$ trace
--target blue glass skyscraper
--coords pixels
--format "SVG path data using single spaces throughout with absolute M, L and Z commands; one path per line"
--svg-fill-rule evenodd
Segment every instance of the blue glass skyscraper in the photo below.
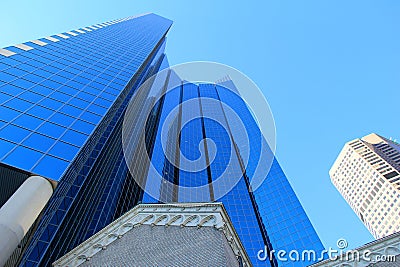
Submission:
M 130 182 L 130 176 L 123 158 L 120 133 L 124 111 L 135 89 L 147 78 L 157 72 L 159 68 L 167 63 L 164 54 L 165 36 L 172 22 L 153 14 L 132 18 L 128 18 L 95 25 L 10 47 L 0 50 L 0 160 L 3 169 L 13 170 L 19 174 L 18 179 L 3 179 L 0 187 L 10 196 L 29 175 L 35 174 L 52 180 L 54 184 L 58 183 L 54 193 L 37 224 L 33 236 L 24 249 L 20 262 L 20 266 L 48 266 L 56 259 L 134 206 L 141 197 L 140 189 Z
M 254 266 L 306 266 L 309 262 L 283 261 L 268 255 L 265 260 L 259 260 L 256 254 L 266 246 L 269 251 L 313 249 L 319 252 L 324 248 L 275 158 L 268 175 L 261 186 L 253 193 L 249 182 L 256 169 L 256 162 L 244 167 L 242 150 L 237 144 L 242 137 L 229 119 L 225 106 L 204 99 L 213 99 L 225 103 L 234 109 L 249 130 L 250 144 L 250 157 L 259 155 L 261 149 L 257 144 L 263 140 L 256 122 L 243 101 L 221 84 L 195 84 L 185 82 L 162 96 L 159 100 L 149 98 L 147 90 L 137 90 L 144 81 L 168 66 L 164 52 L 166 35 L 172 22 L 153 13 L 99 24 L 9 47 L 0 50 L 0 166 L 5 178 L 1 181 L 2 205 L 28 176 L 39 175 L 52 181 L 55 188 L 54 194 L 31 230 L 32 234 L 23 243 L 16 262 L 21 266 L 47 266 L 94 234 L 140 202 L 223 202 Z M 149 163 L 144 159 L 144 152 L 132 145 L 131 153 L 135 161 L 126 161 L 122 135 L 125 113 L 133 95 L 136 102 L 133 106 L 137 115 L 130 122 L 134 128 L 145 131 L 146 152 L 152 164 L 167 183 L 150 183 Z M 232 189 L 221 195 L 229 185 L 214 183 L 225 169 L 240 178 Z M 162 127 L 170 112 L 178 106 L 178 112 L 166 134 L 166 140 L 162 138 Z M 208 167 L 194 171 L 183 168 L 185 158 L 191 160 L 199 159 L 199 164 Z M 198 186 L 204 188 L 188 193 L 180 188 Z M 179 78 L 170 73 L 165 79 L 165 84 Z M 194 115 L 198 117 L 185 124 L 185 119 Z M 139 115 L 151 106 L 148 116 Z M 156 196 L 148 194 L 149 190 L 160 192 Z M 215 147 L 201 139 L 213 140 Z M 219 120 L 213 120 L 204 114 L 211 114 Z M 179 108 L 181 104 L 188 101 L 190 105 Z M 134 134 L 129 141 L 135 144 Z
M 158 114 L 154 116 L 148 116 L 146 125 L 157 125 L 151 130 L 156 133 L 150 147 L 146 138 L 146 145 L 151 163 L 162 179 L 154 179 L 155 174 L 150 172 L 143 184 L 144 191 L 143 203 L 172 202 L 211 202 L 218 201 L 223 203 L 254 266 L 309 266 L 315 259 L 290 260 L 286 254 L 285 260 L 275 256 L 279 250 L 290 251 L 295 250 L 301 253 L 306 250 L 315 250 L 317 259 L 324 248 L 322 244 L 282 170 L 271 151 L 267 151 L 272 159 L 272 166 L 260 187 L 252 192 L 250 182 L 255 172 L 261 148 L 259 144 L 264 141 L 260 130 L 246 104 L 236 90 L 228 89 L 223 83 L 230 83 L 229 88 L 235 88 L 231 80 L 218 84 L 192 83 L 182 80 L 171 70 L 163 87 L 168 88 L 177 83 L 181 85 L 161 93 L 159 99 L 148 114 Z M 140 163 L 144 153 L 142 152 L 129 159 L 136 163 L 131 170 L 135 177 L 143 175 L 143 167 Z M 243 149 L 239 146 L 241 139 L 249 139 L 250 159 L 247 166 L 244 162 Z M 228 180 L 217 182 L 223 172 L 228 172 L 228 178 L 241 177 L 233 186 Z M 244 135 L 229 112 L 237 114 L 247 130 Z M 143 116 L 143 111 L 131 114 L 131 118 Z M 188 159 L 198 167 L 187 168 Z M 265 253 L 260 254 L 259 250 L 266 248 Z M 150 134 L 146 130 L 144 136 Z

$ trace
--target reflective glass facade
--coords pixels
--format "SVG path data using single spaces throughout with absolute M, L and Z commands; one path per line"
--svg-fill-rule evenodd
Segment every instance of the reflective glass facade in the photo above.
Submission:
M 263 138 L 257 125 L 246 105 L 240 97 L 224 86 L 212 84 L 199 84 L 186 83 L 167 92 L 161 100 L 163 107 L 160 111 L 159 124 L 152 156 L 152 164 L 165 180 L 172 182 L 175 186 L 163 182 L 159 184 L 152 182 L 147 183 L 145 192 L 160 192 L 157 196 L 144 194 L 143 202 L 200 202 L 219 201 L 223 203 L 242 242 L 254 266 L 307 266 L 314 261 L 284 261 L 274 257 L 261 260 L 257 257 L 258 252 L 266 246 L 270 250 L 284 250 L 288 253 L 292 250 L 297 250 L 301 254 L 303 250 L 315 250 L 318 255 L 324 248 L 321 242 L 276 159 L 273 160 L 271 169 L 263 183 L 255 192 L 249 191 L 249 184 L 257 164 L 256 160 L 260 151 L 260 142 Z M 215 198 L 219 191 L 226 191 L 230 183 L 213 183 L 228 167 L 231 177 L 239 175 L 240 179 L 235 186 L 220 198 Z M 235 145 L 240 138 L 248 138 L 250 142 L 250 160 L 244 169 L 242 160 L 241 149 Z M 235 111 L 248 130 L 246 136 L 235 129 L 239 129 L 229 117 L 226 108 L 218 103 L 224 103 Z M 198 160 L 195 164 L 209 167 L 196 170 L 183 170 L 183 157 L 192 161 Z M 163 150 L 161 129 L 165 123 L 169 125 L 168 131 Z M 181 108 L 174 114 L 175 118 L 172 123 L 166 121 L 166 117 L 180 104 Z M 216 155 L 212 155 L 210 142 L 200 142 L 208 137 L 215 145 Z M 208 183 L 210 187 L 203 187 L 191 192 L 180 187 L 197 187 Z M 206 99 L 214 99 L 218 102 L 210 102 Z M 184 105 L 188 100 L 190 104 Z M 181 154 L 176 152 L 181 149 Z
M 25 50 L 15 46 L 4 48 L 14 54 L 10 56 L 0 55 L 0 163 L 26 172 L 43 176 L 59 183 L 40 219 L 36 230 L 21 259 L 20 266 L 48 266 L 55 260 L 133 207 L 139 200 L 142 194 L 140 189 L 131 178 L 122 154 L 121 131 L 124 111 L 132 95 L 142 82 L 168 64 L 164 55 L 165 36 L 172 22 L 153 14 L 104 23 L 25 43 Z
M 5 48 L 17 54 L 9 57 L 0 56 L 0 162 L 58 181 L 91 135 L 121 94 L 127 84 L 138 71 L 150 54 L 163 38 L 171 22 L 155 15 L 148 15 L 141 17 L 120 22 L 112 25 L 89 31 L 81 29 L 86 34 L 71 35 L 65 34 L 69 39 L 63 39 L 57 35 L 51 36 L 60 41 L 54 42 L 43 38 L 39 40 L 47 44 L 43 46 L 30 42 L 24 43 L 33 49 L 25 51 L 15 47 Z M 55 168 L 47 168 L 50 164 Z
M 271 250 L 313 249 L 319 252 L 323 247 L 290 185 L 276 160 L 262 186 L 252 193 L 249 184 L 258 163 L 250 161 L 247 167 L 243 166 L 241 149 L 235 145 L 238 140 L 246 138 L 250 139 L 250 158 L 259 154 L 262 134 L 243 100 L 221 85 L 185 83 L 167 93 L 153 106 L 155 99 L 149 98 L 146 90 L 136 90 L 144 81 L 168 65 L 164 52 L 165 37 L 171 25 L 171 21 L 153 14 L 104 23 L 25 43 L 26 47 L 6 47 L 12 56 L 0 56 L 0 164 L 7 165 L 27 173 L 40 175 L 58 183 L 53 196 L 39 219 L 32 237 L 21 256 L 19 266 L 47 266 L 94 234 L 140 202 L 205 202 L 222 201 L 254 266 L 307 266 L 310 262 L 283 262 L 274 257 L 261 261 L 257 259 L 257 253 L 266 246 Z M 125 160 L 121 134 L 125 112 L 134 93 L 137 100 L 134 106 L 138 114 L 152 106 L 149 117 L 137 116 L 130 123 L 146 131 L 146 148 L 152 164 L 165 180 L 170 182 L 148 183 L 144 191 L 137 183 L 137 178 L 148 180 L 148 164 L 143 156 L 146 151 L 136 149 L 128 152 L 135 155 L 138 173 L 132 173 Z M 206 102 L 204 98 L 218 100 L 233 108 L 249 130 L 249 137 L 238 132 L 223 106 Z M 161 126 L 172 110 L 188 100 L 190 105 L 182 106 L 168 131 L 164 151 Z M 241 177 L 231 191 L 228 183 L 213 183 L 228 167 L 231 175 Z M 182 169 L 185 159 L 194 161 L 200 158 L 197 165 L 206 167 L 195 172 Z M 202 187 L 192 192 L 182 191 L 179 187 Z M 165 79 L 166 84 L 179 78 L 172 74 Z M 146 193 L 150 188 L 160 193 L 151 196 Z M 200 142 L 207 138 L 214 141 L 215 148 L 207 142 Z M 213 115 L 217 120 L 210 119 L 203 114 Z M 197 117 L 188 123 L 184 123 L 189 117 Z M 215 197 L 226 191 L 222 197 Z

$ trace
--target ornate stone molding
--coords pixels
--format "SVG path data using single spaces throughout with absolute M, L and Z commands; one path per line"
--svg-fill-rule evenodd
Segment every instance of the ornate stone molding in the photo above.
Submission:
M 243 262 L 243 266 L 251 266 L 250 261 L 232 224 L 222 203 L 175 203 L 173 204 L 140 204 L 93 236 L 55 262 L 54 261 L 53 266 L 78 266 L 84 262 L 89 260 L 97 253 L 105 249 L 116 240 L 123 237 L 126 233 L 133 229 L 142 225 L 158 226 L 171 227 L 169 226 L 188 227 L 194 227 L 198 228 L 205 227 L 213 227 L 223 232 L 236 257 L 241 257 Z
M 381 259 L 383 257 L 400 255 L 400 233 L 396 233 L 386 237 L 376 240 L 356 249 L 351 251 L 357 251 L 359 256 L 359 260 L 350 260 L 345 256 L 346 252 L 338 256 L 338 259 L 334 260 L 332 259 L 328 259 L 311 265 L 311 267 L 363 267 L 378 262 L 375 257 L 377 256 Z M 363 255 L 368 252 L 366 256 L 371 260 L 367 260 L 363 259 Z

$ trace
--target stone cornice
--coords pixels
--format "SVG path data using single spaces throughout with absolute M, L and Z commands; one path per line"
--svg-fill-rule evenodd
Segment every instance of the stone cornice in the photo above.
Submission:
M 122 237 L 128 232 L 133 229 L 142 225 L 159 226 L 170 227 L 168 226 L 189 227 L 194 227 L 198 228 L 205 227 L 213 227 L 223 232 L 235 255 L 242 258 L 243 266 L 251 266 L 250 261 L 230 220 L 222 203 L 175 203 L 173 204 L 139 204 L 121 217 L 113 222 L 71 251 L 52 264 L 55 266 L 78 266 L 84 262 L 89 260 L 97 253 L 105 249 L 115 241 Z
M 358 251 L 358 255 L 360 255 L 360 261 L 352 260 L 348 260 L 343 256 L 347 253 L 345 252 L 341 255 L 339 255 L 337 260 L 328 259 L 311 265 L 311 267 L 357 267 L 366 266 L 372 263 L 378 262 L 374 258 L 378 256 L 400 255 L 400 233 L 395 233 L 388 236 L 371 242 L 351 251 Z M 371 253 L 367 256 L 372 259 L 370 261 L 364 260 L 362 256 L 367 250 Z M 340 260 L 342 258 L 345 260 Z

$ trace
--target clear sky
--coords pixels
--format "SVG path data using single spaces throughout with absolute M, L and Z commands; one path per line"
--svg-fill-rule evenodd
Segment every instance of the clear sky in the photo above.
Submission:
M 215 61 L 235 67 L 253 79 L 263 91 L 270 105 L 276 121 L 277 133 L 277 156 L 289 179 L 325 246 L 336 248 L 336 241 L 340 238 L 346 238 L 351 249 L 372 240 L 372 237 L 331 183 L 328 172 L 345 142 L 375 132 L 386 137 L 400 138 L 400 128 L 396 118 L 399 114 L 400 86 L 400 2 L 396 0 L 369 1 L 365 0 L 318 0 L 286 1 L 282 0 L 246 1 L 173 1 L 133 1 L 71 0 L 65 1 L 35 0 L 2 0 L 0 22 L 0 47 L 11 45 L 89 25 L 145 12 L 153 12 L 173 20 L 174 24 L 168 35 L 167 53 L 171 64 L 200 60 Z

